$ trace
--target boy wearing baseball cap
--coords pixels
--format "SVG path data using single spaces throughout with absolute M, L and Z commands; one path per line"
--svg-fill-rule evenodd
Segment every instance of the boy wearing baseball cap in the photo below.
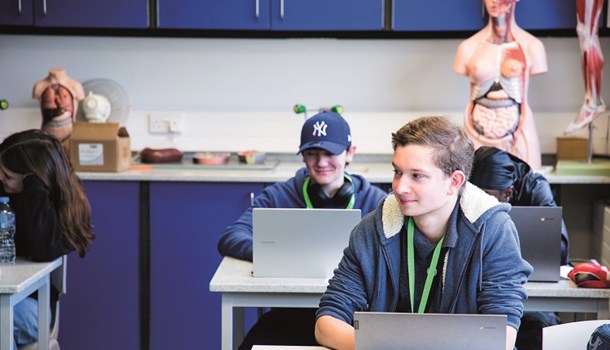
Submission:
M 299 169 L 293 177 L 284 182 L 278 182 L 266 188 L 254 200 L 253 205 L 242 214 L 239 219 L 225 229 L 218 242 L 218 249 L 221 255 L 252 261 L 252 207 L 272 208 L 335 208 L 360 209 L 363 216 L 374 209 L 381 200 L 386 197 L 386 193 L 378 187 L 373 186 L 361 175 L 346 173 L 346 167 L 353 159 L 356 148 L 352 143 L 350 127 L 343 117 L 335 112 L 324 111 L 306 120 L 301 131 L 301 142 L 298 151 L 302 156 L 305 167 Z M 299 309 L 275 308 L 264 314 L 248 333 L 239 350 L 249 349 L 254 345 L 316 345 L 314 334 L 315 309 Z

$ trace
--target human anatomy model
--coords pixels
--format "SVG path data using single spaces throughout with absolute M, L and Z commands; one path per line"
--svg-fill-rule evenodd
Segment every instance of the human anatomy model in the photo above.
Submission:
M 570 133 L 576 130 L 587 126 L 593 122 L 596 118 L 607 109 L 601 95 L 602 71 L 604 64 L 603 57 L 598 36 L 598 23 L 602 9 L 604 4 L 604 0 L 576 0 L 577 21 L 577 25 L 576 29 L 579 40 L 581 55 L 581 64 L 585 90 L 585 99 L 580 109 L 575 118 L 566 128 L 566 133 Z
M 41 129 L 54 136 L 62 142 L 66 141 L 70 136 L 73 128 L 73 124 L 76 120 L 76 115 L 79 101 L 84 99 L 85 95 L 83 87 L 78 81 L 71 79 L 63 68 L 51 68 L 47 77 L 37 82 L 33 88 L 33 98 L 40 100 L 42 119 Z
M 489 22 L 485 27 L 459 44 L 454 63 L 454 71 L 470 78 L 470 99 L 466 108 L 464 126 L 477 148 L 483 145 L 496 147 L 512 154 L 524 160 L 534 169 L 541 168 L 541 152 L 532 112 L 527 102 L 527 93 L 530 76 L 546 72 L 548 68 L 545 49 L 541 41 L 518 26 L 514 19 L 516 0 L 485 0 L 485 6 L 489 15 Z

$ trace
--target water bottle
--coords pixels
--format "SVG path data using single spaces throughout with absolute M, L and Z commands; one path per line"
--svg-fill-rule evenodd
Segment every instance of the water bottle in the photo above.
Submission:
M 7 263 L 14 262 L 16 258 L 16 250 L 14 238 L 15 230 L 15 214 L 9 203 L 9 197 L 0 197 L 0 263 Z

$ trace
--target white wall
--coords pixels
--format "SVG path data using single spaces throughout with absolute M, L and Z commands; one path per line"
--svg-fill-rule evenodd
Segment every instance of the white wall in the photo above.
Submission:
M 0 113 L 0 138 L 20 129 L 39 126 L 40 118 L 37 101 L 30 96 L 33 84 L 46 76 L 50 67 L 64 67 L 70 76 L 82 82 L 96 78 L 107 78 L 118 82 L 128 92 L 132 111 L 126 123 L 133 140 L 132 148 L 176 146 L 185 151 L 219 150 L 236 151 L 252 148 L 270 152 L 291 152 L 296 151 L 302 117 L 292 114 L 292 106 L 297 102 L 313 107 L 343 104 L 360 153 L 391 153 L 390 133 L 412 118 L 424 114 L 449 114 L 460 122 L 469 91 L 467 78 L 452 72 L 453 56 L 461 39 L 435 40 L 269 39 L 135 38 L 79 37 L 13 35 L 0 35 L 0 99 L 7 99 L 12 107 Z M 580 55 L 577 37 L 565 38 L 542 38 L 547 51 L 549 72 L 531 79 L 529 95 L 544 153 L 555 153 L 555 137 L 560 136 L 582 103 L 584 91 L 580 69 Z M 148 134 L 147 117 L 149 112 L 169 111 L 182 114 L 184 132 L 174 138 Z M 594 135 L 596 153 L 608 154 L 607 130 L 608 116 L 604 115 L 597 120 Z M 609 102 L 610 81 L 604 73 L 604 97 Z M 606 58 L 610 50 L 610 38 L 601 38 Z M 587 136 L 585 129 L 575 136 Z

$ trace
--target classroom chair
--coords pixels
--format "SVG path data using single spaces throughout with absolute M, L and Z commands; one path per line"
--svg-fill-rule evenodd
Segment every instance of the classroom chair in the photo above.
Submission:
M 67 269 L 67 254 L 62 257 L 62 266 L 51 273 L 51 283 L 60 292 L 60 296 L 66 293 Z M 60 350 L 58 339 L 60 319 L 60 302 L 59 300 L 51 307 L 54 312 L 54 317 L 51 324 L 51 328 L 49 336 L 49 350 Z M 34 342 L 29 344 L 18 346 L 18 350 L 38 350 L 38 342 Z
M 599 326 L 610 323 L 610 320 L 589 320 L 585 321 L 578 321 L 545 327 L 543 329 L 543 337 L 542 350 L 570 350 L 587 349 L 587 344 L 591 335 L 595 330 Z

